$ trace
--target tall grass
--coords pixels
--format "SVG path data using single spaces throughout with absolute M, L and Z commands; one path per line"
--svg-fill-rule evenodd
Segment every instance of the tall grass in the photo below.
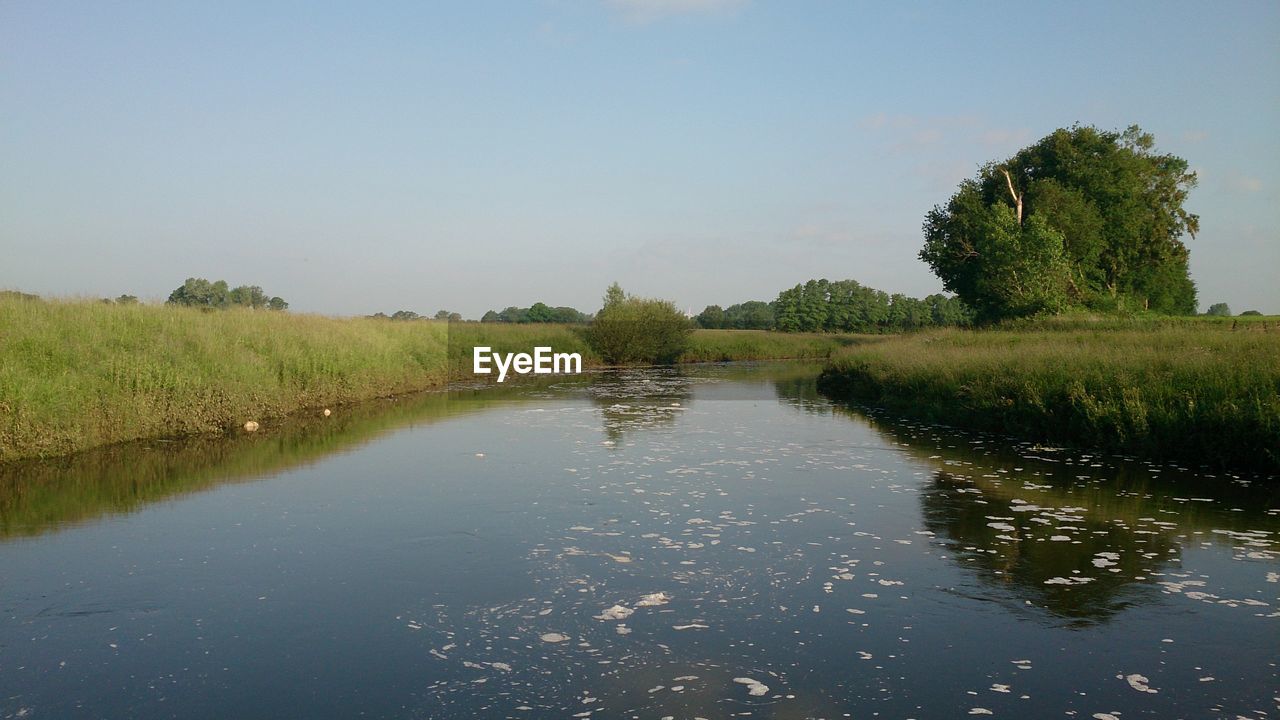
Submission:
M 329 317 L 249 310 L 204 311 L 170 306 L 105 304 L 92 301 L 41 300 L 0 294 L 0 462 L 30 457 L 49 457 L 128 440 L 225 431 L 252 419 L 261 422 L 305 410 L 438 387 L 455 378 L 472 379 L 472 347 L 485 344 L 498 353 L 529 352 L 537 345 L 582 355 L 584 368 L 603 364 L 599 355 L 589 346 L 580 325 L 456 323 Z M 684 361 L 826 356 L 836 341 L 824 338 L 729 331 L 697 331 Z
M 796 359 L 825 359 L 841 348 L 867 341 L 875 336 L 840 334 L 802 333 L 784 333 L 756 330 L 712 330 L 702 329 L 694 332 L 688 346 L 679 358 L 679 362 L 719 362 L 737 360 Z
M 1038 440 L 1068 443 L 1158 458 L 1280 472 L 1280 332 L 1257 329 L 1232 331 L 1229 323 L 1203 322 L 1186 324 L 1139 323 L 1120 329 L 1004 330 L 930 332 L 861 345 L 836 354 L 820 380 L 823 390 L 833 395 L 854 398 L 925 419 Z
M 109 305 L 91 302 L 29 301 L 0 298 L 0 461 L 23 457 L 56 455 L 123 440 L 216 431 L 305 409 L 421 389 L 442 383 L 446 377 L 446 323 L 397 323 L 244 310 L 210 312 L 165 306 Z

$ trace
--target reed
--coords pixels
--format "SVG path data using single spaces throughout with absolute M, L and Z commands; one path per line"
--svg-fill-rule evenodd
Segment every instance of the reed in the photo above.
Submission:
M 1259 323 L 1240 324 L 1234 331 L 1230 322 L 1152 322 L 1103 322 L 1086 329 L 1076 322 L 1032 328 L 930 332 L 862 344 L 837 353 L 822 374 L 819 385 L 830 395 L 882 406 L 913 417 L 1034 440 L 1070 444 L 1160 459 L 1271 472 L 1280 471 L 1280 333 Z

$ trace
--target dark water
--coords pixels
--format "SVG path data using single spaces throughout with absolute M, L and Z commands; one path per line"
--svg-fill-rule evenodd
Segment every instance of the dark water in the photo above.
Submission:
M 1280 508 L 1276 484 L 962 435 L 837 408 L 815 394 L 813 367 L 790 365 L 608 373 L 551 384 L 430 395 L 340 411 L 335 417 L 226 441 L 155 443 L 0 472 L 0 717 L 219 718 L 261 717 L 930 718 L 989 714 L 1017 718 L 1274 718 L 1280 711 Z

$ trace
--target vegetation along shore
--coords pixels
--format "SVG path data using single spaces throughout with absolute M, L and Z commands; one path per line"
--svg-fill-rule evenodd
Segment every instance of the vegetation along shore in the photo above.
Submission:
M 370 318 L 339 318 L 235 308 L 215 311 L 173 305 L 46 300 L 11 293 L 0 297 L 0 462 L 32 457 L 50 457 L 128 440 L 224 432 L 249 420 L 264 421 L 310 410 L 441 387 L 468 365 L 472 345 L 488 345 L 499 351 L 528 351 L 536 345 L 552 346 L 559 352 L 581 352 L 586 368 L 608 364 L 587 340 L 586 327 L 555 324 L 452 323 L 435 321 L 401 322 Z M 684 362 L 824 357 L 853 341 L 853 336 L 773 333 L 751 331 L 693 330 L 672 360 Z
M 1199 465 L 1280 472 L 1280 330 L 1275 323 L 1187 318 L 1183 320 L 1110 321 L 1056 320 L 969 331 L 941 330 L 861 344 L 836 353 L 818 380 L 827 395 L 883 407 L 898 413 L 970 429 L 987 430 L 1036 441 L 1065 444 Z

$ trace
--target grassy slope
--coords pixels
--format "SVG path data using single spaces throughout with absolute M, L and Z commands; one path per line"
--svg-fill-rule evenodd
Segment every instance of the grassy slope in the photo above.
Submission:
M 1251 323 L 1232 331 L 1230 319 L 1225 322 L 1138 323 L 1099 323 L 1088 329 L 1079 322 L 1008 330 L 930 332 L 867 344 L 836 354 L 820 381 L 824 390 L 926 419 L 1038 440 L 1062 442 L 1150 457 L 1280 472 L 1280 328 Z
M 528 351 L 536 345 L 551 346 L 558 352 L 581 352 L 586 367 L 601 364 L 575 328 L 551 325 L 446 324 L 428 321 L 408 323 L 359 318 L 339 319 L 298 314 L 240 310 L 213 312 L 158 306 L 122 306 L 91 302 L 29 301 L 0 296 L 0 463 L 20 458 L 54 456 L 121 441 L 219 431 L 304 410 L 437 387 L 453 377 L 470 377 L 471 346 L 488 345 L 501 352 Z M 841 342 L 829 336 L 791 336 L 751 331 L 696 331 L 684 361 L 826 356 Z
M 430 387 L 445 380 L 446 324 L 439 323 L 408 324 L 249 311 L 201 312 L 196 310 L 149 306 L 119 306 L 85 302 L 35 302 L 0 299 L 0 460 L 61 454 L 112 442 L 222 430 L 252 419 L 275 417 L 300 410 Z

